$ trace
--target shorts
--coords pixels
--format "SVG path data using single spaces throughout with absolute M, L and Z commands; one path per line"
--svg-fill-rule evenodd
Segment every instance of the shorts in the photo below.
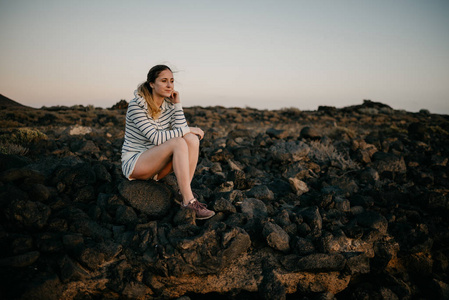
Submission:
M 140 152 L 127 152 L 123 154 L 122 155 L 122 171 L 125 177 L 129 180 L 134 180 L 134 179 L 130 177 L 134 170 L 136 164 L 140 156 L 144 151 Z
M 134 170 L 136 164 L 141 154 L 145 152 L 147 150 L 140 152 L 127 152 L 123 154 L 121 159 L 122 161 L 122 171 L 125 177 L 129 180 L 134 180 L 136 179 L 130 177 Z M 155 174 L 152 179 L 156 181 L 158 180 L 158 174 Z

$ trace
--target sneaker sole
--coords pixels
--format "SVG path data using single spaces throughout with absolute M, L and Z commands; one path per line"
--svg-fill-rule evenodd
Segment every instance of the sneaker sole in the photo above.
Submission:
M 203 220 L 208 219 L 214 216 L 215 214 L 215 212 L 210 216 L 200 218 L 196 217 L 197 220 Z

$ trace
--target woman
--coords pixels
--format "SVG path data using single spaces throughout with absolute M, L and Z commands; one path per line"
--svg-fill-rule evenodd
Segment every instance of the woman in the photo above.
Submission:
M 122 170 L 125 176 L 130 180 L 140 179 L 145 180 L 152 178 L 156 180 L 161 179 L 173 171 L 176 176 L 180 192 L 182 196 L 181 207 L 194 210 L 198 219 L 207 219 L 213 216 L 214 212 L 207 209 L 205 205 L 199 202 L 193 194 L 190 186 L 197 164 L 199 152 L 199 142 L 205 134 L 200 128 L 188 126 L 183 112 L 179 94 L 174 88 L 174 80 L 172 70 L 166 65 L 155 65 L 148 73 L 146 81 L 140 85 L 135 93 L 135 98 L 130 101 L 126 117 L 126 123 L 124 143 L 122 149 Z

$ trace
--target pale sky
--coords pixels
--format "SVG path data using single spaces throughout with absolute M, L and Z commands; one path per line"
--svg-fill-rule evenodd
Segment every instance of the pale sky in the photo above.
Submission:
M 179 92 L 184 106 L 233 106 L 272 109 L 295 107 L 301 110 L 315 110 L 321 105 L 341 107 L 361 104 L 365 98 L 384 103 L 396 109 L 411 111 L 427 109 L 434 113 L 449 114 L 449 0 L 351 0 L 302 1 L 298 0 L 250 1 L 183 1 L 23 0 L 0 0 L 0 93 L 23 104 L 35 107 L 59 105 L 92 104 L 99 107 L 110 107 L 121 99 L 131 100 L 137 85 L 145 80 L 149 68 L 156 64 L 167 63 L 175 72 L 175 87 Z

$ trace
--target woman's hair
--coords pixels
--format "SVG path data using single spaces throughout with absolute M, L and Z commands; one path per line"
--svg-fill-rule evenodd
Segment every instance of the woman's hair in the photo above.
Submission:
M 150 69 L 147 75 L 147 80 L 143 83 L 138 86 L 137 91 L 138 95 L 144 98 L 148 105 L 150 116 L 154 119 L 158 119 L 161 113 L 161 110 L 155 103 L 152 96 L 152 89 L 149 83 L 154 83 L 156 79 L 162 71 L 167 70 L 172 70 L 168 66 L 164 65 L 156 65 Z

